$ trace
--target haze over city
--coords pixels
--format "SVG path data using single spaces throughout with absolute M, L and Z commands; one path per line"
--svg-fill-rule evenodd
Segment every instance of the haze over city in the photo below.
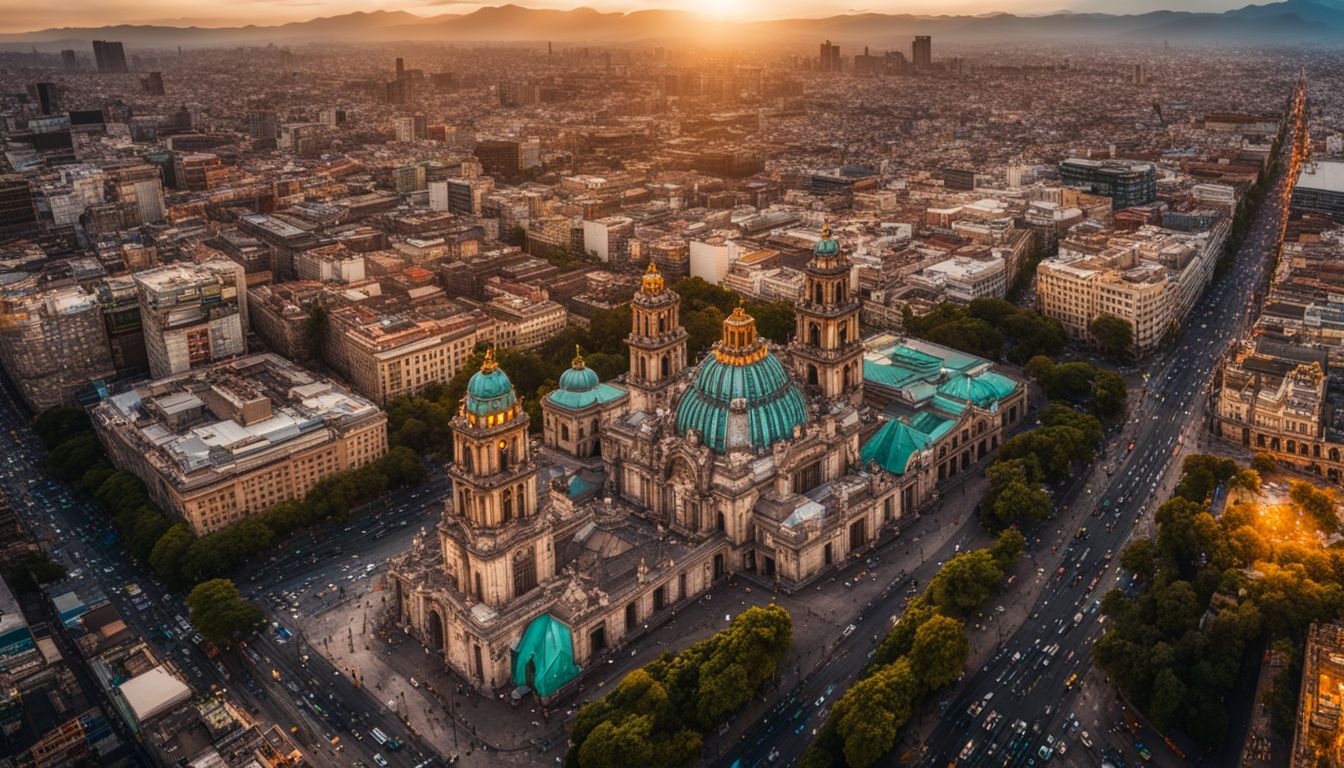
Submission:
M 393 7 L 342 1 L 85 3 L 63 8 L 0 3 L 0 763 L 22 766 L 254 768 L 584 768 L 1167 767 L 1344 768 L 1344 520 L 1344 0 L 1284 0 L 1256 5 L 792 5 L 743 0 L 584 6 L 425 2 Z

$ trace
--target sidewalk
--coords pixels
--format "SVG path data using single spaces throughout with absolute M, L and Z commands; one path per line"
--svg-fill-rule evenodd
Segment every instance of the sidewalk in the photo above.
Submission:
M 904 527 L 896 537 L 793 595 L 777 595 L 753 582 L 738 577 L 695 602 L 676 608 L 665 623 L 651 628 L 647 635 L 583 671 L 579 696 L 562 710 L 545 711 L 532 699 L 513 707 L 506 699 L 486 698 L 459 686 L 460 679 L 410 637 L 389 625 L 385 597 L 389 594 L 380 578 L 351 586 L 349 598 L 299 623 L 308 642 L 345 673 L 357 668 L 368 692 L 405 720 L 444 755 L 460 754 L 460 765 L 550 765 L 562 758 L 566 744 L 566 722 L 582 704 L 601 696 L 624 675 L 667 651 L 676 652 L 724 628 L 727 621 L 749 607 L 776 602 L 790 611 L 794 622 L 794 648 L 782 664 L 777 690 L 786 690 L 826 662 L 828 650 L 865 604 L 878 598 L 902 571 L 910 572 L 954 539 L 966 549 L 987 545 L 991 537 L 970 517 L 986 486 L 980 469 L 943 489 L 941 500 Z M 769 693 L 754 700 L 730 722 L 725 735 L 707 734 L 704 747 L 711 755 L 734 740 L 770 706 Z M 456 714 L 456 730 L 448 712 Z M 873 569 L 864 564 L 871 557 Z

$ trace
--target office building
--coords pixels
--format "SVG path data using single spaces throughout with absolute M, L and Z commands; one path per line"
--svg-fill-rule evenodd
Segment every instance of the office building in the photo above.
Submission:
M 92 43 L 97 71 L 101 73 L 126 73 L 128 70 L 122 42 L 94 40 Z
M 827 40 L 820 47 L 819 70 L 823 72 L 837 72 L 841 71 L 840 47 Z
M 1102 161 L 1078 158 L 1071 158 L 1060 163 L 1058 170 L 1061 183 L 1066 186 L 1111 198 L 1113 210 L 1148 204 L 1156 199 L 1157 168 L 1153 163 L 1144 161 L 1106 160 Z
M 34 226 L 38 220 L 31 186 L 28 180 L 18 174 L 2 174 L 0 178 L 0 233 L 9 233 L 21 231 Z
M 358 305 L 337 308 L 331 312 L 328 347 L 337 346 L 339 350 L 327 356 L 358 393 L 382 406 L 395 397 L 416 394 L 432 383 L 446 384 L 458 372 L 478 343 L 494 341 L 495 321 L 478 311 L 442 315 L 405 308 L 386 313 Z
M 1297 209 L 1319 212 L 1327 215 L 1338 222 L 1344 222 L 1344 162 L 1336 161 L 1313 161 L 1302 165 L 1297 182 L 1292 192 L 1292 206 Z
M 170 376 L 223 359 L 243 354 L 246 350 L 247 318 L 244 270 L 240 265 L 226 258 L 196 264 L 175 264 L 138 273 L 134 276 L 140 301 L 141 318 L 150 370 L 155 379 Z
M 105 399 L 90 412 L 95 429 L 115 465 L 138 476 L 163 510 L 180 517 L 197 535 L 205 535 L 283 502 L 301 498 L 326 476 L 360 467 L 382 456 L 386 450 L 386 417 L 376 405 L 271 353 L 249 356 L 141 384 Z
M 79 67 L 79 62 L 75 50 L 71 49 L 63 49 L 61 53 L 63 69 L 68 72 L 78 71 Z
M 49 82 L 37 82 L 29 85 L 27 89 L 30 98 L 36 103 L 41 114 L 51 116 L 61 111 L 60 88 L 57 84 Z
M 920 68 L 926 68 L 930 66 L 932 62 L 931 45 L 931 36 L 923 35 L 925 36 L 915 36 L 912 45 L 912 51 L 911 62 L 913 66 Z

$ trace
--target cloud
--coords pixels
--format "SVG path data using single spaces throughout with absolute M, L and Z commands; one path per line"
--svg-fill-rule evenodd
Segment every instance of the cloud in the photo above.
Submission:
M 481 4 L 481 0 L 424 0 L 420 5 L 427 6 L 441 6 L 464 5 L 477 6 Z

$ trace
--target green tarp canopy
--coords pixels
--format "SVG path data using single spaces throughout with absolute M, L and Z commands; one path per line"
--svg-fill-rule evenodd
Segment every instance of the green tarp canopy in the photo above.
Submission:
M 514 683 L 518 686 L 529 686 L 542 697 L 549 696 L 576 676 L 580 670 L 573 660 L 572 636 L 569 627 L 546 612 L 533 619 L 527 627 L 518 645 L 514 665 Z M 533 678 L 528 680 L 528 669 L 529 661 L 533 666 Z

